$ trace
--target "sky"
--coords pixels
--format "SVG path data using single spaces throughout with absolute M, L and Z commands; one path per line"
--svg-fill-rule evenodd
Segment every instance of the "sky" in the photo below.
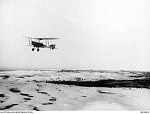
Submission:
M 53 68 L 76 69 L 88 69 L 111 70 L 139 70 L 150 71 L 150 44 L 149 46 L 150 38 L 150 0 L 0 0 L 0 65 L 0 69 L 42 69 Z M 40 53 L 36 51 L 32 52 L 32 48 L 28 46 L 28 40 L 24 38 L 24 36 L 33 37 L 57 37 L 61 39 L 53 41 L 51 42 L 56 44 L 57 49 L 52 51 L 48 49 L 40 49 Z

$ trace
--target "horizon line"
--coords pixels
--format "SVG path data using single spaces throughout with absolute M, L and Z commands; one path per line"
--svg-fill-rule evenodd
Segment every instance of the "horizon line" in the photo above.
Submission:
M 60 71 L 61 70 L 74 70 L 72 71 L 79 70 L 79 71 L 86 70 L 90 70 L 93 71 L 91 70 L 95 71 L 93 70 L 98 71 L 130 71 L 145 72 L 150 72 L 150 70 L 136 70 L 130 69 L 132 70 L 126 69 L 114 69 L 116 70 L 112 69 L 103 69 L 89 68 L 78 68 L 80 69 L 74 68 L 0 68 L 0 71 L 17 71 L 21 70 L 32 71 L 38 71 L 39 69 L 39 71 L 43 70 L 44 71 L 56 70 Z

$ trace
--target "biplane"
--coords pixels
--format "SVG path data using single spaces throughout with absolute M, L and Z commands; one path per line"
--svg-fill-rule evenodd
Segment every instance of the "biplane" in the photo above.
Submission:
M 33 52 L 36 48 L 38 52 L 40 49 L 38 48 L 49 48 L 51 50 L 57 49 L 55 44 L 49 43 L 50 40 L 55 40 L 60 38 L 44 38 L 40 37 L 42 38 L 39 38 L 35 37 L 37 38 L 30 37 L 26 37 L 24 38 L 28 38 L 29 44 L 28 46 L 34 47 L 32 49 Z

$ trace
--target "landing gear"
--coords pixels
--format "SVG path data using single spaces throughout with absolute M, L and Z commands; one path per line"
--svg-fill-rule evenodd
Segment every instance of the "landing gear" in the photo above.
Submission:
M 34 49 L 36 48 L 32 48 L 32 51 L 36 50 Z M 39 52 L 39 48 L 37 48 L 38 53 Z
M 32 51 L 34 51 L 34 48 L 32 48 Z

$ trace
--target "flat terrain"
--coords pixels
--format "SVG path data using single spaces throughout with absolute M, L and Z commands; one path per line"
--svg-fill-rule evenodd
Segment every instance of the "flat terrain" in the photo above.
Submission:
M 57 110 L 55 111 L 64 110 L 99 110 L 103 111 L 112 110 L 116 111 L 117 110 L 150 110 L 150 72 L 130 71 L 113 71 L 81 70 L 60 70 L 62 71 L 40 70 L 42 71 L 36 70 L 38 71 L 6 71 L 0 72 L 0 110 L 27 110 L 44 111 L 48 111 Z

